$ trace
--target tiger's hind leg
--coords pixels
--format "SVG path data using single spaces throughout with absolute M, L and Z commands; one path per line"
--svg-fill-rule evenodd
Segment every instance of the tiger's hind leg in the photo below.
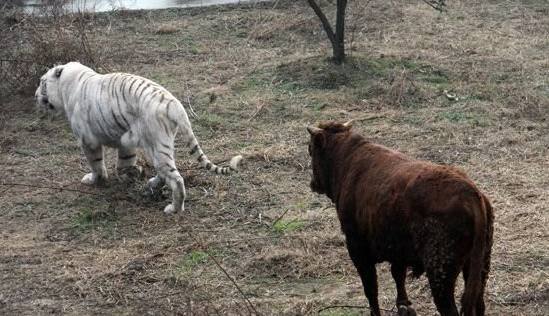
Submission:
M 164 208 L 164 213 L 169 214 L 184 211 L 184 201 L 186 194 L 183 177 L 181 176 L 176 167 L 173 158 L 173 152 L 166 149 L 161 149 L 159 150 L 155 150 L 153 154 L 153 162 L 158 175 L 150 180 L 148 184 L 153 186 L 160 185 L 162 181 L 168 184 L 172 192 L 172 203 L 168 205 Z
M 118 148 L 118 157 L 117 168 L 119 175 L 123 174 L 129 176 L 133 178 L 138 177 L 142 174 L 142 168 L 136 165 L 137 158 L 136 151 L 135 147 L 125 147 L 123 146 Z
M 103 147 L 100 145 L 94 148 L 82 142 L 82 148 L 85 155 L 92 170 L 92 172 L 87 174 L 82 178 L 81 183 L 88 185 L 92 185 L 101 183 L 107 180 L 108 176 L 104 161 L 103 152 Z
M 161 193 L 160 192 L 160 191 L 165 184 L 165 182 L 158 174 L 157 176 L 150 178 L 147 183 L 146 188 L 149 193 L 153 195 Z

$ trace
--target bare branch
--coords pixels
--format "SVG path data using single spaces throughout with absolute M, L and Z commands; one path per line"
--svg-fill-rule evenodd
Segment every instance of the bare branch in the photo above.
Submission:
M 421 0 L 425 3 L 434 9 L 441 12 L 445 11 L 445 7 L 446 5 L 445 0 Z
M 309 4 L 319 18 L 329 39 L 334 47 L 336 44 L 336 40 L 335 35 L 331 26 L 327 18 L 323 12 L 315 1 L 316 0 L 307 0 Z

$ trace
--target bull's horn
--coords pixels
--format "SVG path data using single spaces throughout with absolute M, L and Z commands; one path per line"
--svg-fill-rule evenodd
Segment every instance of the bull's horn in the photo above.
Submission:
M 344 127 L 351 127 L 354 121 L 354 119 L 352 119 L 348 121 L 343 124 Z

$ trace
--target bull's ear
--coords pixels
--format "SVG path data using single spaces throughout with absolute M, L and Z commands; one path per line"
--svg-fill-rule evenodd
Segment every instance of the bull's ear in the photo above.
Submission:
M 55 68 L 54 75 L 57 78 L 59 78 L 63 70 L 63 67 L 59 66 Z
M 312 126 L 308 126 L 307 129 L 307 130 L 311 136 L 313 136 L 320 133 L 321 131 L 322 133 L 322 129 Z
M 315 146 L 319 148 L 324 148 L 325 144 L 325 134 L 323 131 L 323 129 L 312 126 L 308 126 L 307 129 L 311 136 L 312 141 L 314 145 Z

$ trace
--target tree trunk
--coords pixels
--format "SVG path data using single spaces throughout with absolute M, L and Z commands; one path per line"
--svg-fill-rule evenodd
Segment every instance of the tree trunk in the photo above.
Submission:
M 332 44 L 333 48 L 334 61 L 336 64 L 340 64 L 344 61 L 345 57 L 345 42 L 344 38 L 345 30 L 345 13 L 347 4 L 347 0 L 337 0 L 336 25 L 335 40 Z
M 337 0 L 336 23 L 336 29 L 335 34 L 327 18 L 318 5 L 314 0 L 307 0 L 309 4 L 319 18 L 326 33 L 329 40 L 330 40 L 333 50 L 333 61 L 337 64 L 342 64 L 345 58 L 345 44 L 344 40 L 345 22 L 345 13 L 347 4 L 347 0 Z

